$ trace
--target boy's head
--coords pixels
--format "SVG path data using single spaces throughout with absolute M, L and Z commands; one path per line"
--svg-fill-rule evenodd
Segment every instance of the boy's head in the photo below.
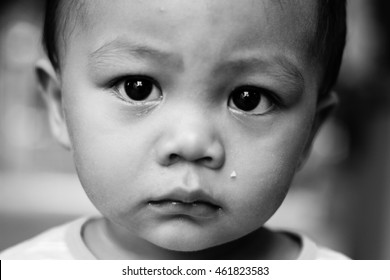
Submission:
M 45 27 L 45 44 L 53 67 L 43 61 L 37 66 L 41 84 L 49 107 L 53 131 L 57 139 L 72 150 L 77 171 L 83 186 L 95 206 L 110 220 L 111 234 L 117 238 L 135 237 L 167 249 L 185 251 L 201 250 L 237 239 L 261 227 L 277 209 L 285 196 L 294 174 L 308 152 L 313 137 L 333 101 L 330 91 L 337 76 L 345 40 L 345 1 L 198 0 L 141 0 L 85 1 L 49 1 Z

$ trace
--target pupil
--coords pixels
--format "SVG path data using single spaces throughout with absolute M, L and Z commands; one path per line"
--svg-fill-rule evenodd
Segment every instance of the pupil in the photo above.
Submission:
M 153 87 L 153 85 L 151 82 L 144 79 L 127 79 L 124 86 L 125 91 L 129 98 L 134 99 L 132 100 L 140 101 L 144 100 L 149 96 L 152 91 Z
M 253 90 L 254 89 L 247 89 L 243 90 L 239 90 L 233 93 L 232 98 L 232 100 L 237 108 L 244 111 L 250 111 L 256 108 L 260 102 L 261 96 L 258 92 Z

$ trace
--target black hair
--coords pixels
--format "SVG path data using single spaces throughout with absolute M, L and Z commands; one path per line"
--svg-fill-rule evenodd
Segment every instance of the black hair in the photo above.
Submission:
M 75 9 L 80 10 L 80 6 L 84 2 L 81 0 L 69 0 L 65 1 L 59 0 L 46 0 L 45 12 L 45 16 L 43 28 L 43 33 L 42 42 L 47 55 L 52 64 L 56 71 L 60 71 L 59 44 L 59 39 L 64 38 L 63 43 L 66 43 L 65 36 L 64 34 L 68 27 L 70 19 L 72 15 L 80 13 L 79 11 L 75 12 L 73 10 Z M 62 38 L 60 35 L 61 33 L 63 36 Z
M 323 71 L 323 75 L 319 90 L 320 95 L 328 93 L 336 83 L 340 68 L 346 40 L 346 0 L 318 0 L 317 23 L 315 37 L 312 43 L 311 52 L 319 61 L 322 66 Z M 64 30 L 73 6 L 80 1 L 68 0 L 66 7 L 63 4 L 64 1 L 58 0 L 47 0 L 43 34 L 43 44 L 46 52 L 54 68 L 58 71 L 60 70 L 60 60 L 58 52 L 58 45 L 59 33 Z M 65 16 L 64 9 L 68 10 Z
M 346 42 L 346 35 L 347 31 L 346 20 L 346 12 L 347 0 L 319 0 L 318 5 L 317 27 L 312 52 L 319 60 L 323 70 L 323 75 L 319 90 L 320 95 L 326 94 L 332 89 L 336 82 L 338 77 Z
M 59 64 L 56 43 L 57 40 L 55 39 L 56 35 L 56 20 L 58 17 L 57 8 L 60 1 L 47 0 L 46 3 L 45 17 L 44 21 L 43 32 L 42 42 L 49 59 L 55 69 L 59 69 Z

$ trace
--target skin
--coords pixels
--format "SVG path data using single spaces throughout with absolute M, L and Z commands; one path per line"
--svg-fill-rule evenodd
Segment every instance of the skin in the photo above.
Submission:
M 85 231 L 85 242 L 96 256 L 103 258 L 137 259 L 196 258 L 295 258 L 299 251 L 298 244 L 285 236 L 261 228 L 282 203 L 297 169 L 305 158 L 313 137 L 322 120 L 322 112 L 333 104 L 326 98 L 317 101 L 319 68 L 307 54 L 306 47 L 314 32 L 313 26 L 306 23 L 314 21 L 315 1 L 288 1 L 164 0 L 137 1 L 117 0 L 112 2 L 102 1 L 86 1 L 84 24 L 77 24 L 69 36 L 66 48 L 61 49 L 61 72 L 56 74 L 47 62 L 41 61 L 38 65 L 42 90 L 48 104 L 53 132 L 57 139 L 72 151 L 78 175 L 88 196 L 104 217 L 87 224 Z M 219 210 L 206 218 L 187 215 L 170 215 L 156 211 L 148 202 L 178 190 L 189 193 L 203 192 L 218 206 Z M 263 96 L 261 105 L 253 112 L 244 112 L 229 100 L 232 90 L 245 84 L 268 89 L 280 102 L 272 107 L 272 98 Z M 143 75 L 153 78 L 157 85 L 147 102 L 134 102 L 127 98 L 120 80 L 113 85 L 112 81 L 130 75 Z M 229 177 L 234 169 L 237 178 Z

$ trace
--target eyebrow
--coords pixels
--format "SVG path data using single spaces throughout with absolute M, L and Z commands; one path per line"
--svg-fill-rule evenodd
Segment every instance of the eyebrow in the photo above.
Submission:
M 301 72 L 298 68 L 290 59 L 283 55 L 277 55 L 270 58 L 263 55 L 248 53 L 250 54 L 244 54 L 236 56 L 223 62 L 216 70 L 216 72 L 221 72 L 223 73 L 229 71 L 238 72 L 253 71 L 258 72 L 265 73 L 270 76 L 282 79 L 284 81 L 295 89 L 303 92 L 305 82 L 304 78 Z
M 171 53 L 160 48 L 145 44 L 133 42 L 125 39 L 117 38 L 104 44 L 97 49 L 92 52 L 88 55 L 88 62 L 90 66 L 94 66 L 105 65 L 107 60 L 117 58 L 121 58 L 142 60 L 148 60 L 155 61 L 166 66 L 169 65 L 176 68 L 182 68 L 183 62 L 179 57 Z

